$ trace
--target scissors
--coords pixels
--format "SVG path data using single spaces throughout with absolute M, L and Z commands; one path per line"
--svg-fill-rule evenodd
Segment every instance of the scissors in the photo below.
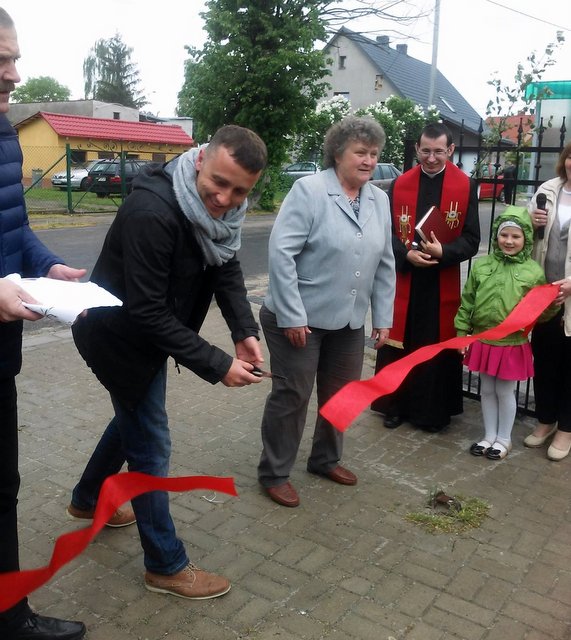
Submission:
M 284 376 L 263 370 L 256 366 L 255 365 L 251 373 L 256 376 L 259 377 L 273 378 L 281 380 L 286 380 L 288 379 Z

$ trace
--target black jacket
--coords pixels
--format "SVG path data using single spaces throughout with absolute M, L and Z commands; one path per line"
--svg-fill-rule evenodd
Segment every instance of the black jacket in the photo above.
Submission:
M 219 268 L 207 266 L 193 233 L 192 227 L 176 202 L 170 177 L 159 164 L 145 167 L 134 183 L 133 191 L 121 206 L 105 240 L 101 253 L 94 268 L 91 280 L 108 290 L 123 301 L 123 306 L 91 310 L 73 325 L 73 336 L 80 353 L 105 387 L 127 407 L 132 409 L 144 395 L 148 385 L 169 356 L 210 383 L 219 382 L 229 370 L 233 357 L 201 338 L 198 334 L 214 295 L 229 328 L 235 343 L 251 336 L 258 337 L 258 328 L 249 305 L 240 265 L 235 257 Z

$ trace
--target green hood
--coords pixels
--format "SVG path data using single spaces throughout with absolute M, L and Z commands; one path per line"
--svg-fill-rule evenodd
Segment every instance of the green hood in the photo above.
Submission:
M 533 229 L 527 208 L 510 205 L 495 219 L 492 228 L 492 253 L 499 259 L 516 262 L 523 262 L 531 256 L 533 245 Z M 497 234 L 499 225 L 507 221 L 513 221 L 521 227 L 524 233 L 524 248 L 516 256 L 507 256 L 500 250 L 497 240 Z

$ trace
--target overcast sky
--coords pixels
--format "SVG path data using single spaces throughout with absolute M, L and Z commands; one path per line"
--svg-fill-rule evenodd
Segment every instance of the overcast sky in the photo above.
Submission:
M 186 56 L 185 45 L 201 47 L 205 38 L 199 13 L 204 10 L 204 2 L 196 0 L 111 0 L 100 4 L 66 0 L 43 2 L 36 0 L 0 0 L 0 5 L 10 13 L 16 23 L 22 57 L 17 66 L 24 83 L 30 77 L 49 75 L 72 90 L 72 99 L 83 99 L 83 62 L 96 40 L 111 37 L 119 31 L 125 44 L 133 49 L 132 59 L 139 67 L 143 90 L 149 101 L 148 110 L 162 117 L 174 115 L 178 94 L 183 82 L 183 67 Z M 523 62 L 531 51 L 543 52 L 547 43 L 554 40 L 556 31 L 563 29 L 567 42 L 557 54 L 558 64 L 548 71 L 544 79 L 571 80 L 571 14 L 568 10 L 569 0 L 497 0 L 441 0 L 438 54 L 438 68 L 482 116 L 493 93 L 487 82 L 497 70 L 505 81 L 511 82 L 519 62 Z M 432 59 L 433 16 L 434 0 L 414 0 L 408 3 L 408 12 L 431 11 L 430 17 L 402 26 L 373 19 L 346 25 L 354 31 L 387 33 L 393 46 L 406 41 L 409 55 L 427 62 Z

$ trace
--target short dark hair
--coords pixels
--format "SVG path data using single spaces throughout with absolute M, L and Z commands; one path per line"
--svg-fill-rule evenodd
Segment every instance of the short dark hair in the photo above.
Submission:
M 6 12 L 6 10 L 1 7 L 0 8 L 0 27 L 7 28 L 13 28 L 14 24 L 13 20 L 10 15 Z
M 217 130 L 205 149 L 205 154 L 208 155 L 214 150 L 221 146 L 225 147 L 236 162 L 250 173 L 257 173 L 265 168 L 267 161 L 267 149 L 265 144 L 261 138 L 251 130 L 237 125 L 226 125 Z
M 384 130 L 380 124 L 370 116 L 365 116 L 359 117 L 351 115 L 344 118 L 330 127 L 326 134 L 323 146 L 323 168 L 325 169 L 336 166 L 336 157 L 342 154 L 350 142 L 355 141 L 363 142 L 369 145 L 377 145 L 379 149 L 379 155 L 384 147 L 386 138 Z
M 558 159 L 555 167 L 557 176 L 561 178 L 562 180 L 567 181 L 567 175 L 565 167 L 565 162 L 568 157 L 571 157 L 571 141 L 562 150 Z
M 421 132 L 417 141 L 417 144 L 420 144 L 420 140 L 422 136 L 424 136 L 432 140 L 436 139 L 444 135 L 446 136 L 447 146 L 449 147 L 453 142 L 453 138 L 452 134 L 450 130 L 447 126 L 442 123 L 434 122 L 435 123 L 430 123 L 424 126 Z

